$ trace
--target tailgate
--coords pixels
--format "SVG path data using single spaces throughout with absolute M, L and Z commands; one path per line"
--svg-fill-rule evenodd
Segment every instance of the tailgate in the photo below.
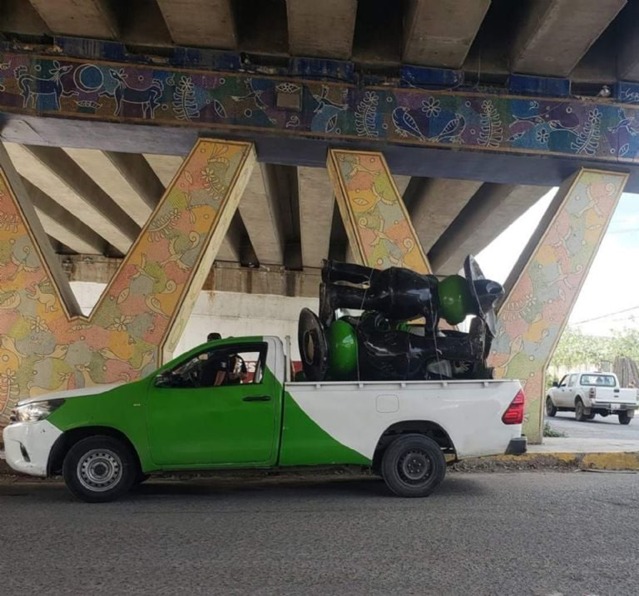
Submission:
M 637 389 L 629 388 L 599 388 L 594 388 L 594 396 L 597 402 L 625 405 L 637 405 Z

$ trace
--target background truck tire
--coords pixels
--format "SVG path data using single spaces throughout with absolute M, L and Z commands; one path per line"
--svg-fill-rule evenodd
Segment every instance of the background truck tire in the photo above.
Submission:
M 74 444 L 66 455 L 63 465 L 63 476 L 68 489 L 78 498 L 87 502 L 105 502 L 112 501 L 120 497 L 130 490 L 138 475 L 138 465 L 137 460 L 130 447 L 122 441 L 110 436 L 96 436 L 83 439 Z
M 429 495 L 444 479 L 446 471 L 446 462 L 440 446 L 433 440 L 420 434 L 408 434 L 400 436 L 391 443 L 383 455 L 381 468 L 382 476 L 389 489 L 398 496 L 405 497 L 424 497 Z
M 575 416 L 576 420 L 582 422 L 587 420 L 587 416 L 591 413 L 585 409 L 583 402 L 580 397 L 575 400 Z
M 550 417 L 554 417 L 557 413 L 557 409 L 554 405 L 550 396 L 547 396 L 546 401 L 546 416 Z
M 618 414 L 619 422 L 620 424 L 624 425 L 628 425 L 632 419 L 632 416 L 626 411 L 622 411 Z

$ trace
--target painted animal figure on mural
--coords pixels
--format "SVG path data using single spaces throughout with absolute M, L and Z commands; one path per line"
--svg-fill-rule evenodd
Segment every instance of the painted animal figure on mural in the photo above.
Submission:
M 320 290 L 320 318 L 306 308 L 300 315 L 298 336 L 306 380 L 418 380 L 444 378 L 492 378 L 492 370 L 485 365 L 495 329 L 494 307 L 505 291 L 500 283 L 485 279 L 473 256 L 469 256 L 464 263 L 465 278 L 458 275 L 442 278 L 417 273 L 409 269 L 393 267 L 383 270 L 347 263 L 325 262 L 322 272 L 323 283 Z M 460 323 L 470 315 L 475 315 L 469 333 L 439 328 L 440 318 L 452 325 Z M 344 308 L 363 311 L 361 315 L 335 317 L 335 310 Z M 422 317 L 424 325 L 408 325 L 409 321 Z
M 122 114 L 123 104 L 127 103 L 139 106 L 141 109 L 143 118 L 154 118 L 156 109 L 160 106 L 160 101 L 164 88 L 163 82 L 155 78 L 150 85 L 142 89 L 137 89 L 130 86 L 126 80 L 128 75 L 124 71 L 124 69 L 109 69 L 109 73 L 113 79 L 117 81 L 113 94 L 116 104 L 116 108 L 114 115 L 118 116 Z
M 14 72 L 23 98 L 23 108 L 29 107 L 36 108 L 39 99 L 44 96 L 52 96 L 54 100 L 55 109 L 60 109 L 60 98 L 63 94 L 64 90 L 62 82 L 62 76 L 71 71 L 73 67 L 69 65 L 62 66 L 58 61 L 54 61 L 48 77 L 41 77 L 31 74 L 24 65 L 17 67 Z

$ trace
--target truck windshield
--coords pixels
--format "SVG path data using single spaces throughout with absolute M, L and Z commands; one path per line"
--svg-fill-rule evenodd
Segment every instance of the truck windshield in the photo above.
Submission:
M 615 377 L 611 375 L 582 375 L 581 380 L 581 386 L 593 386 L 614 387 L 616 386 Z

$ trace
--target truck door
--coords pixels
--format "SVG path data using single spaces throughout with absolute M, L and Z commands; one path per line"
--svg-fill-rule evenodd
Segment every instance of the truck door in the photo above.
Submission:
M 567 403 L 567 394 L 568 386 L 570 375 L 565 375 L 561 380 L 555 392 L 554 397 L 555 405 L 559 407 L 566 407 Z
M 280 427 L 282 386 L 272 371 L 276 369 L 277 347 L 271 339 L 249 343 L 226 343 L 218 347 L 205 349 L 159 375 L 150 389 L 147 401 L 147 417 L 149 444 L 153 461 L 157 464 L 170 467 L 191 467 L 219 465 L 268 464 L 275 462 Z

